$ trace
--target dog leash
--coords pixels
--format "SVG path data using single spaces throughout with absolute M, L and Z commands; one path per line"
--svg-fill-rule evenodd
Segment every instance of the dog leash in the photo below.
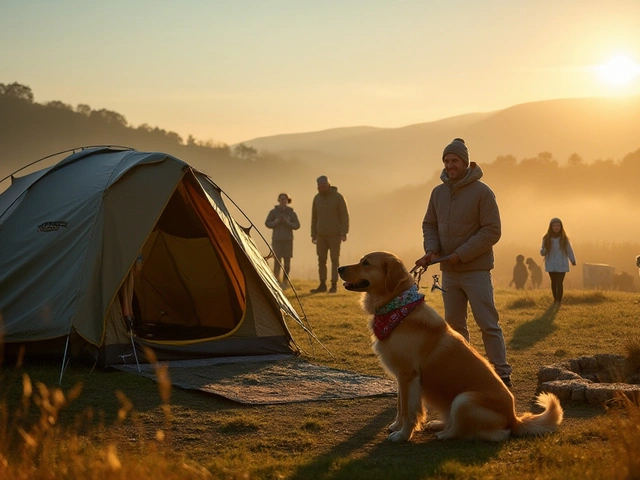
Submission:
M 451 255 L 441 257 L 437 258 L 428 263 L 426 267 L 416 265 L 411 269 L 409 273 L 413 275 L 415 282 L 419 289 L 420 285 L 421 276 L 426 272 L 428 267 L 435 264 L 447 261 L 451 258 Z M 439 285 L 439 279 L 438 275 L 433 275 L 433 279 L 434 283 L 431 289 L 432 293 L 436 288 L 444 292 L 446 291 Z

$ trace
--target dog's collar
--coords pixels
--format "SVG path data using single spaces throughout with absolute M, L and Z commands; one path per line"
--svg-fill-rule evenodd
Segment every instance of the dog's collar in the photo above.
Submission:
M 390 303 L 379 309 L 375 313 L 372 324 L 374 333 L 379 340 L 385 339 L 399 323 L 401 323 L 404 319 L 413 309 L 424 301 L 424 295 L 417 292 L 417 285 L 413 285 L 411 288 L 392 300 Z
M 418 292 L 418 287 L 415 283 L 412 287 L 402 293 L 393 299 L 387 304 L 380 308 L 375 310 L 375 315 L 383 315 L 415 301 L 421 298 L 424 298 L 424 295 Z
M 379 315 L 375 315 L 373 319 L 373 329 L 374 333 L 379 340 L 382 340 L 389 336 L 393 329 L 405 319 L 405 318 L 413 309 L 424 301 L 424 296 L 421 296 L 420 298 L 399 308 L 385 314 Z

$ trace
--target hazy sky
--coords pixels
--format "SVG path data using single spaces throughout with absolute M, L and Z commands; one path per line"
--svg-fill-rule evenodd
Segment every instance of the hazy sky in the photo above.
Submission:
M 617 87 L 602 80 L 594 68 L 620 54 L 637 69 L 640 58 L 640 0 L 328 0 L 320 1 L 298 0 L 110 0 L 103 2 L 80 0 L 0 0 L 0 83 L 18 82 L 31 87 L 39 104 L 56 99 L 73 106 L 81 103 L 122 113 L 133 127 L 145 123 L 202 140 L 233 143 L 261 136 L 361 125 L 399 127 L 466 113 L 495 110 L 530 101 L 569 97 L 640 94 L 639 75 Z

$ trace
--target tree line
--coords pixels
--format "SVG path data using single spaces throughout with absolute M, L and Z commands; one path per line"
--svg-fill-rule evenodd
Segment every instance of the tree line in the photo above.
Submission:
M 224 143 L 198 140 L 191 134 L 185 140 L 177 133 L 144 123 L 137 126 L 130 125 L 123 114 L 105 108 L 95 109 L 84 103 L 74 107 L 61 101 L 52 101 L 41 104 L 35 103 L 33 90 L 28 86 L 15 82 L 8 84 L 0 84 L 0 142 L 3 146 L 3 155 L 0 162 L 3 172 L 13 167 L 18 168 L 40 157 L 72 147 L 99 144 L 125 145 L 141 150 L 163 151 L 182 158 L 203 171 L 215 170 L 217 177 L 236 183 L 239 177 L 244 180 L 258 179 L 265 181 L 284 178 L 294 183 L 304 176 L 314 177 L 318 165 L 311 165 L 303 157 L 286 161 L 278 155 L 262 151 L 245 144 L 230 146 Z M 541 152 L 536 157 L 519 159 L 512 155 L 500 156 L 490 163 L 481 164 L 487 181 L 493 188 L 503 191 L 517 191 L 525 187 L 534 189 L 542 195 L 553 193 L 605 195 L 616 194 L 635 199 L 640 193 L 635 180 L 640 172 L 640 149 L 628 153 L 622 160 L 603 159 L 587 162 L 575 153 L 561 163 L 551 152 Z M 430 186 L 439 183 L 438 172 L 427 182 Z M 388 162 L 391 169 L 395 159 L 390 158 Z
M 276 161 L 281 159 L 267 153 L 261 153 L 251 146 L 241 144 L 231 147 L 227 143 L 197 140 L 192 134 L 184 140 L 178 133 L 145 123 L 137 126 L 130 125 L 125 116 L 118 112 L 104 108 L 94 109 L 89 105 L 82 103 L 75 106 L 57 100 L 39 104 L 34 101 L 34 93 L 29 86 L 16 82 L 8 84 L 0 83 L 0 139 L 4 150 L 1 162 L 9 167 L 12 158 L 20 157 L 22 162 L 32 161 L 37 154 L 37 145 L 43 145 L 42 154 L 75 147 L 96 144 L 118 144 L 140 149 L 160 150 L 177 156 L 188 151 L 190 156 L 201 163 L 213 162 L 227 167 L 241 163 L 254 163 L 265 160 Z

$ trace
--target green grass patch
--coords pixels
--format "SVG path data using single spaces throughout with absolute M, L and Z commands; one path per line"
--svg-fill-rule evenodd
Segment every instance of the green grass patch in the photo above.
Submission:
M 579 404 L 565 404 L 565 420 L 557 433 L 539 438 L 515 438 L 502 443 L 438 441 L 431 432 L 418 432 L 409 444 L 392 444 L 386 440 L 388 426 L 394 419 L 396 398 L 388 397 L 258 406 L 241 405 L 216 396 L 166 387 L 135 375 L 71 364 L 58 387 L 60 363 L 35 363 L 28 359 L 21 366 L 3 365 L 0 370 L 0 478 L 10 480 L 27 478 L 108 479 L 206 478 L 225 479 L 357 479 L 377 480 L 437 478 L 458 479 L 530 479 L 637 478 L 640 471 L 640 410 L 632 402 L 611 410 Z M 507 346 L 508 361 L 513 365 L 514 394 L 519 414 L 532 409 L 540 367 L 570 358 L 605 353 L 626 355 L 630 364 L 640 369 L 640 306 L 634 293 L 568 290 L 561 308 L 554 308 L 549 290 L 497 289 L 496 301 Z M 303 309 L 317 336 L 331 353 L 309 341 L 297 325 L 289 325 L 308 360 L 332 367 L 381 376 L 385 374 L 372 350 L 367 316 L 360 310 L 358 294 L 341 290 L 336 294 L 299 294 Z M 442 296 L 423 288 L 427 302 L 442 314 Z M 484 354 L 480 335 L 470 312 L 471 343 Z M 314 282 L 293 282 L 298 292 L 308 292 Z M 287 291 L 295 306 L 296 300 L 292 290 Z

